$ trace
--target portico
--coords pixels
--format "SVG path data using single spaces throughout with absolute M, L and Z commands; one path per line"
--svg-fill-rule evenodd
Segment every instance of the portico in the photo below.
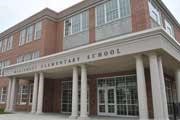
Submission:
M 157 119 L 169 119 L 165 83 L 166 74 L 173 76 L 176 72 L 177 91 L 179 91 L 179 84 L 180 78 L 179 65 L 180 55 L 176 54 L 177 49 L 172 47 L 169 40 L 173 40 L 160 28 L 158 29 L 154 29 L 143 32 L 115 38 L 89 45 L 67 51 L 35 60 L 10 66 L 4 69 L 4 75 L 11 78 L 9 83 L 7 104 L 5 109 L 8 111 L 13 111 L 14 109 L 16 98 L 15 98 L 18 85 L 17 84 L 19 78 L 28 79 L 34 79 L 32 108 L 31 112 L 41 114 L 46 104 L 43 104 L 46 96 L 46 79 L 54 80 L 55 81 L 60 80 L 61 84 L 60 88 L 63 88 L 62 81 L 71 81 L 71 90 L 70 91 L 66 85 L 67 90 L 63 93 L 63 89 L 61 89 L 61 98 L 70 99 L 71 101 L 61 99 L 61 111 L 69 109 L 69 105 L 71 107 L 70 112 L 70 119 L 79 119 L 84 120 L 88 119 L 95 107 L 97 112 L 95 114 L 98 116 L 109 116 L 132 117 L 142 119 L 148 119 L 151 111 L 154 111 L 153 116 Z M 147 91 L 152 91 L 151 98 L 147 98 L 151 94 Z M 148 86 L 147 82 L 150 82 L 151 90 Z M 152 99 L 152 104 L 150 103 L 148 99 Z M 153 105 L 153 110 L 148 107 Z M 52 98 L 46 98 L 47 101 Z M 177 93 L 178 97 L 180 96 L 178 92 Z M 51 87 L 55 89 L 53 85 Z

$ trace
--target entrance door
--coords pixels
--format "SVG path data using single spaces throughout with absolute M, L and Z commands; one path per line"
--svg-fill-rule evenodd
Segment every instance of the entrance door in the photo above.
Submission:
M 101 115 L 105 115 L 112 116 L 116 115 L 116 98 L 115 87 L 107 87 L 105 88 L 98 88 L 98 114 Z

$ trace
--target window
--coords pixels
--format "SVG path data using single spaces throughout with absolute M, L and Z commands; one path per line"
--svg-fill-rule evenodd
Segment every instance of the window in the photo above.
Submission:
M 32 55 L 33 54 L 29 53 L 25 55 L 24 56 L 24 61 L 27 61 L 32 59 Z
M 37 52 L 33 52 L 32 55 L 32 59 L 34 59 L 39 58 L 40 54 L 39 51 L 35 51 Z
M 0 68 L 6 67 L 6 66 L 10 65 L 10 61 L 8 60 L 3 60 L 5 61 L 0 61 Z
M 5 103 L 6 101 L 7 95 L 7 91 L 6 87 L 4 87 L 0 89 L 0 103 Z
M 137 88 L 137 84 L 136 75 L 127 75 L 125 76 L 110 77 L 104 78 L 100 78 L 97 80 L 97 84 L 98 104 L 98 114 L 104 115 L 109 114 L 114 115 L 133 116 L 138 116 L 139 113 L 138 108 L 138 99 Z
M 35 25 L 34 40 L 37 40 L 41 38 L 41 34 L 42 26 L 41 22 L 37 23 Z
M 19 46 L 21 46 L 25 44 L 26 36 L 26 29 L 25 29 L 21 31 L 20 34 Z
M 160 15 L 160 11 L 159 13 L 158 9 L 155 4 L 152 3 L 154 2 L 149 2 L 149 9 L 151 18 L 160 25 L 161 24 Z
M 33 84 L 30 84 L 29 89 L 29 103 L 31 104 L 32 103 L 33 95 Z
M 31 26 L 27 28 L 26 43 L 27 43 L 31 42 L 33 38 L 33 26 Z
M 88 26 L 88 12 L 87 11 L 80 14 L 74 16 L 66 20 L 65 19 L 64 25 L 65 23 L 65 36 L 71 35 L 82 31 L 87 30 Z
M 120 12 L 120 16 L 121 18 L 129 16 L 131 12 L 129 11 L 131 10 L 130 7 L 130 0 L 119 0 Z
M 7 45 L 8 39 L 4 39 L 3 41 L 2 52 L 5 52 L 7 49 Z
M 29 86 L 27 85 L 21 85 L 19 88 L 18 96 L 19 98 L 17 102 L 19 103 L 17 104 L 26 104 L 28 101 L 29 96 L 28 95 L 28 90 Z
M 96 16 L 97 20 L 96 18 L 97 23 L 96 21 L 97 25 L 101 25 L 105 24 L 105 12 L 104 7 L 105 9 L 104 4 L 101 5 L 99 5 L 96 9 Z
M 1 39 L 0 42 L 0 52 L 2 52 L 3 41 Z
M 130 0 L 109 0 L 109 1 L 96 7 L 96 26 L 99 26 L 113 21 L 118 19 L 130 16 Z
M 25 54 L 18 57 L 17 58 L 17 63 L 28 61 L 34 59 L 39 58 L 40 54 L 40 52 L 39 51 L 35 51 L 35 52 Z
M 174 33 L 172 25 L 166 20 L 165 21 L 165 28 L 168 34 L 172 36 L 174 36 Z
M 106 10 L 107 22 L 109 22 L 115 19 L 119 18 L 118 13 L 118 9 L 119 11 L 118 6 L 118 1 L 116 0 L 111 0 L 107 2 L 106 5 Z
M 8 38 L 7 45 L 7 51 L 11 49 L 12 49 L 13 45 L 13 36 L 12 36 Z

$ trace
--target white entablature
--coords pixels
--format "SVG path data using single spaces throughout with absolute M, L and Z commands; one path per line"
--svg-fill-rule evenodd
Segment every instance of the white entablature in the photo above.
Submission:
M 3 69 L 3 73 L 2 71 L 3 76 L 11 76 L 25 74 L 34 72 L 39 71 L 47 70 L 72 65 L 91 62 L 104 59 L 121 56 L 126 55 L 133 54 L 155 50 L 159 50 L 160 49 L 165 51 L 179 61 L 180 61 L 180 44 L 174 39 L 166 33 L 164 29 L 161 27 L 157 27 L 159 28 L 155 28 L 135 33 L 127 34 L 127 35 L 110 38 L 106 40 L 92 44 L 80 47 L 66 51 L 51 55 L 39 58 L 40 59 L 33 60 L 26 62 L 12 65 L 7 67 Z

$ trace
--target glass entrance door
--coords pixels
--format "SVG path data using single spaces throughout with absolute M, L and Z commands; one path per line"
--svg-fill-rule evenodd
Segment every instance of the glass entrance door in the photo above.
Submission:
M 115 97 L 116 99 L 115 95 L 116 97 L 115 88 L 113 87 L 106 88 L 108 87 L 104 88 L 99 88 L 98 91 L 98 103 L 99 107 L 98 112 L 99 115 L 105 115 L 112 116 L 116 115 L 116 101 Z

